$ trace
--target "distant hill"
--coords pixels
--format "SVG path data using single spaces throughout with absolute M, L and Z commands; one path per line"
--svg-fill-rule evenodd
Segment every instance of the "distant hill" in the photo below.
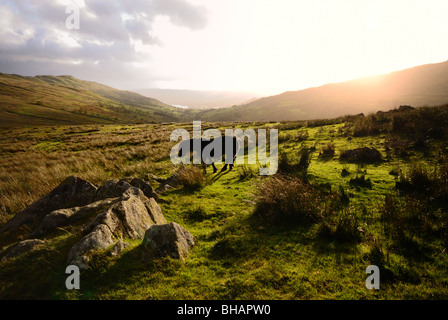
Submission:
M 175 105 L 187 106 L 192 109 L 217 108 L 229 107 L 246 103 L 250 101 L 255 100 L 256 96 L 254 93 L 247 92 L 225 91 L 213 91 L 191 90 L 163 89 L 150 88 L 148 89 L 138 89 L 134 91 L 146 96 L 150 96 L 170 104 Z
M 380 110 L 388 110 L 401 105 L 411 105 L 416 107 L 427 105 L 439 105 L 448 103 L 448 62 L 424 65 L 383 75 L 362 78 L 340 83 L 329 84 L 319 87 L 296 91 L 286 92 L 282 94 L 264 98 L 239 106 L 223 109 L 202 111 L 198 113 L 193 112 L 189 115 L 197 120 L 218 121 L 270 121 L 293 120 L 304 120 L 328 118 L 351 114 L 374 112 Z
M 94 82 L 80 80 L 70 76 L 43 76 L 29 77 L 0 73 L 0 127 L 5 127 L 29 125 L 91 124 L 156 122 L 165 121 L 176 121 L 180 119 L 180 110 L 155 99 L 146 97 L 136 93 L 119 90 Z

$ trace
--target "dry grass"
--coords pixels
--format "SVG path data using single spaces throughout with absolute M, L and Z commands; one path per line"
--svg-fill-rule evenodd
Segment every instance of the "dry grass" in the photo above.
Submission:
M 169 152 L 173 143 L 168 140 L 172 128 L 155 125 L 140 125 L 138 126 L 94 126 L 72 127 L 51 127 L 24 129 L 6 130 L 1 133 L 0 160 L 0 225 L 4 223 L 14 215 L 39 198 L 53 189 L 67 176 L 74 175 L 98 184 L 105 180 L 130 176 L 144 177 L 148 173 L 164 174 L 169 172 L 169 163 L 163 160 L 169 157 Z

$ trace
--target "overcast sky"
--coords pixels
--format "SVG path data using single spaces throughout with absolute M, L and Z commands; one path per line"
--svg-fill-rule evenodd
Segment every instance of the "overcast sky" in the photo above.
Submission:
M 120 89 L 161 88 L 250 91 L 267 95 L 370 75 L 399 70 L 417 65 L 448 60 L 448 0 L 420 0 L 204 0 L 0 0 L 0 72 L 27 75 L 49 74 L 56 75 L 70 74 L 81 79 L 100 82 Z M 80 30 L 66 29 L 66 6 L 74 2 L 80 7 Z

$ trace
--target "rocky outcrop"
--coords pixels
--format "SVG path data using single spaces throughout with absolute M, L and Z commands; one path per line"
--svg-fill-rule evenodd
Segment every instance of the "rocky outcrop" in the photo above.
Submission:
M 0 234 L 4 234 L 13 230 L 16 231 L 20 228 L 33 228 L 37 224 L 50 212 L 60 209 L 86 205 L 90 203 L 94 200 L 97 189 L 98 187 L 88 181 L 72 176 L 65 179 L 62 183 L 49 193 L 33 203 L 21 212 L 17 214 L 0 229 Z
M 83 269 L 88 268 L 92 251 L 103 250 L 112 247 L 111 255 L 116 256 L 130 245 L 121 239 L 141 240 L 145 239 L 145 251 L 148 257 L 156 258 L 168 255 L 182 260 L 186 257 L 188 250 L 194 243 L 194 237 L 184 228 L 174 223 L 168 224 L 157 201 L 159 197 L 148 182 L 135 178 L 129 178 L 118 180 L 109 180 L 98 186 L 77 177 L 69 177 L 52 191 L 35 202 L 12 219 L 1 229 L 0 234 L 25 234 L 29 239 L 14 244 L 6 249 L 1 256 L 2 259 L 8 259 L 30 251 L 39 246 L 45 245 L 48 241 L 36 239 L 50 237 L 53 232 L 61 228 L 68 227 L 70 231 L 78 236 L 77 240 L 70 249 L 67 258 L 67 264 L 73 264 Z
M 147 229 L 156 224 L 163 223 L 167 223 L 160 208 L 153 198 L 149 199 L 144 195 L 142 190 L 134 187 L 128 187 L 117 200 L 112 202 L 112 204 L 92 219 L 86 226 L 83 231 L 84 237 L 74 245 L 69 254 L 67 260 L 68 264 L 76 264 L 80 261 L 86 261 L 82 256 L 92 250 L 100 250 L 105 249 L 118 241 L 122 238 L 133 239 L 143 239 Z
M 184 261 L 190 248 L 195 245 L 195 239 L 190 232 L 176 223 L 172 222 L 171 223 L 162 225 L 155 225 L 147 230 L 144 239 L 142 243 L 143 247 L 143 260 L 145 261 L 165 257 L 169 257 Z

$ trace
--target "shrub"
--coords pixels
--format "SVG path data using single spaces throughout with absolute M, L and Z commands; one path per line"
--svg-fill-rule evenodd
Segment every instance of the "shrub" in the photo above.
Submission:
M 307 223 L 317 221 L 320 215 L 319 205 L 320 201 L 320 197 L 314 188 L 304 182 L 299 178 L 295 177 L 293 178 L 280 175 L 276 175 L 268 179 L 262 181 L 258 186 L 258 191 L 256 204 L 255 215 L 268 222 L 276 224 L 293 223 Z
M 305 141 L 309 138 L 309 134 L 307 130 L 302 130 L 300 131 L 296 134 L 296 135 L 295 139 L 299 142 Z
M 199 222 L 206 220 L 208 216 L 207 213 L 202 207 L 199 206 L 192 209 L 190 209 L 186 212 L 186 216 L 188 220 Z
M 360 148 L 349 150 L 345 150 L 341 152 L 340 159 L 342 161 L 350 162 L 367 163 L 374 163 L 382 161 L 382 156 L 380 152 L 376 149 L 374 148 L 362 147 L 364 148 Z
M 366 188 L 371 189 L 372 187 L 372 183 L 370 179 L 370 178 L 365 179 L 365 175 L 358 176 L 358 175 L 350 179 L 349 183 L 351 186 L 358 187 Z
M 206 180 L 203 175 L 202 171 L 197 167 L 193 166 L 188 168 L 186 167 L 182 167 L 178 170 L 177 174 L 177 178 L 180 185 L 189 190 L 195 190 L 200 189 L 206 185 Z
M 341 243 L 355 243 L 361 241 L 363 231 L 361 227 L 359 222 L 358 215 L 354 213 L 349 209 L 342 209 L 337 213 L 330 215 L 325 216 L 319 227 L 319 235 L 324 238 L 328 240 L 334 240 Z
M 326 159 L 328 159 L 333 158 L 333 157 L 335 154 L 335 146 L 333 143 L 329 142 L 324 147 L 323 146 L 319 155 L 319 157 Z
M 298 161 L 292 161 L 289 156 L 285 153 L 280 153 L 279 158 L 278 169 L 279 173 L 286 174 L 295 175 L 301 177 L 305 182 L 307 179 L 307 171 L 310 163 L 310 159 L 311 155 L 315 149 L 313 148 L 302 147 L 299 152 Z

